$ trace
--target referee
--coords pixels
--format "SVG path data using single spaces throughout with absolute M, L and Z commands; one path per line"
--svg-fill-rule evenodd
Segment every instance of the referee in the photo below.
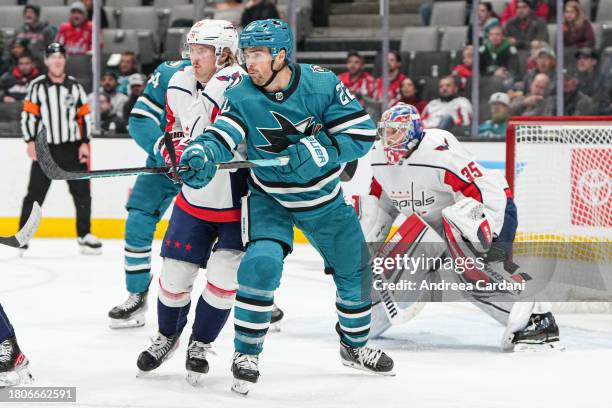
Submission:
M 27 194 L 24 198 L 20 220 L 20 227 L 24 225 L 35 201 L 42 204 L 52 182 L 43 172 L 37 161 L 34 140 L 42 129 L 46 129 L 46 135 L 52 156 L 59 166 L 70 171 L 86 171 L 89 154 L 90 112 L 83 87 L 72 77 L 65 74 L 66 50 L 60 43 L 52 43 L 46 47 L 45 64 L 48 71 L 46 75 L 39 76 L 30 83 L 24 102 L 21 123 L 22 132 L 27 145 L 27 153 L 32 162 Z M 102 243 L 90 233 L 91 201 L 90 184 L 88 180 L 69 180 L 68 184 L 76 209 L 78 243 L 82 253 L 91 254 L 101 254 Z

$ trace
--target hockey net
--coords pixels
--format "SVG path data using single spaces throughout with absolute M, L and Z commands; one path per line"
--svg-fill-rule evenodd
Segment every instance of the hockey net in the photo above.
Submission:
M 521 117 L 512 119 L 508 127 L 506 149 L 506 176 L 513 192 L 518 209 L 519 221 L 515 250 L 526 256 L 554 259 L 558 259 L 595 264 L 602 271 L 602 275 L 612 275 L 608 267 L 612 258 L 612 163 L 612 117 Z M 574 294 L 563 300 L 573 303 L 555 303 L 555 310 L 569 312 L 612 312 L 612 303 L 595 301 L 587 294 Z M 598 277 L 598 281 L 592 284 L 600 286 L 612 281 L 612 276 Z M 567 245 L 556 245 L 560 242 L 575 243 Z

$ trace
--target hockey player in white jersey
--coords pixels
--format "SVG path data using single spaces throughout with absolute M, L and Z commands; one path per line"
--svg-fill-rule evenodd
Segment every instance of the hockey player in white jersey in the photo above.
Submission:
M 207 267 L 207 283 L 197 303 L 195 319 L 187 351 L 186 368 L 188 372 L 187 380 L 194 385 L 200 376 L 209 371 L 206 356 L 228 317 L 233 304 L 237 287 L 236 272 L 243 253 L 240 228 L 240 200 L 246 193 L 247 170 L 242 169 L 234 172 L 219 172 L 206 188 L 194 189 L 184 183 L 178 196 L 163 243 L 161 255 L 164 259 L 159 281 L 158 310 L 159 333 L 151 346 L 140 354 L 137 364 L 142 373 L 158 368 L 178 348 L 180 335 L 186 323 L 191 301 L 190 294 L 200 267 Z M 235 56 L 238 42 L 238 33 L 231 23 L 223 20 L 203 20 L 194 24 L 187 36 L 187 45 L 192 65 L 175 73 L 169 83 L 167 93 L 167 122 L 166 131 L 172 141 L 171 148 L 162 137 L 158 143 L 159 159 L 170 165 L 178 163 L 186 145 L 216 119 L 224 100 L 224 91 L 230 83 L 244 72 L 236 62 Z
M 384 242 L 397 215 L 409 216 L 416 214 L 447 241 L 450 257 L 480 255 L 512 280 L 517 268 L 511 261 L 512 246 L 517 226 L 517 211 L 508 184 L 502 176 L 488 171 L 479 165 L 472 154 L 464 148 L 451 133 L 438 129 L 424 129 L 418 111 L 411 105 L 400 103 L 383 113 L 378 129 L 380 140 L 373 146 L 372 157 L 373 178 L 370 195 L 359 197 L 360 220 L 367 242 Z M 547 302 L 493 302 L 473 295 L 473 300 L 476 305 L 507 327 L 501 344 L 504 350 L 517 350 L 527 348 L 557 348 L 559 344 L 559 331 Z M 472 253 L 465 254 L 464 242 L 469 242 L 467 251 Z M 458 275 L 460 280 L 466 277 Z

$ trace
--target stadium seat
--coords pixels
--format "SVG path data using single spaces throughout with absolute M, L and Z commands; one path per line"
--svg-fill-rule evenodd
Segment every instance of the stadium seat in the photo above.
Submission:
M 154 0 L 153 5 L 153 7 L 158 8 L 171 8 L 176 5 L 186 5 L 190 3 L 190 0 Z
M 77 80 L 85 89 L 87 93 L 91 92 L 92 88 L 93 77 L 92 64 L 92 55 L 75 55 L 70 57 L 66 67 L 67 74 L 74 76 Z
M 505 8 L 507 3 L 506 0 L 490 0 L 491 5 L 492 3 L 493 10 L 495 13 L 501 16 Z
M 106 28 L 119 28 L 118 14 L 116 14 L 116 10 L 119 10 L 113 7 L 105 6 L 104 8 L 107 18 L 109 25 L 110 26 Z
M 596 17 L 595 21 L 600 22 L 612 21 L 612 2 L 607 0 L 600 0 L 598 6 Z
M 181 58 L 181 53 L 186 36 L 190 28 L 184 27 L 186 28 L 169 28 L 167 32 L 163 46 L 163 60 L 177 60 Z
M 603 31 L 602 30 L 602 24 L 597 22 L 592 22 L 592 27 L 594 32 L 595 40 L 595 48 L 597 49 L 601 48 Z
M 177 20 L 189 20 L 194 21 L 195 17 L 194 16 L 194 6 L 190 4 L 186 5 L 176 5 L 172 7 L 170 18 L 170 27 L 173 27 L 174 22 Z
M 439 2 L 435 1 L 433 5 L 430 25 L 435 26 L 462 26 L 465 24 L 466 12 L 466 3 L 462 1 L 445 1 Z
M 0 15 L 0 27 L 5 28 L 11 28 L 16 29 L 20 27 L 23 23 L 23 15 L 22 17 L 23 10 L 23 6 L 6 6 L 1 9 Z
M 127 29 L 148 29 L 157 32 L 159 25 L 159 15 L 157 11 L 154 7 L 124 7 L 120 8 L 120 28 Z
M 451 57 L 449 51 L 419 51 L 410 53 L 410 60 L 408 76 L 412 78 L 428 77 L 432 77 L 435 75 L 439 77 L 447 76 L 450 72 Z M 437 65 L 437 74 L 435 71 Z
M 49 22 L 50 24 L 59 27 L 63 23 L 69 21 L 70 12 L 70 8 L 67 6 L 46 6 L 41 8 L 41 20 Z
M 18 5 L 17 0 L 0 0 L 0 6 L 14 6 Z M 23 7 L 22 5 L 21 7 Z
M 547 27 L 549 38 L 549 43 L 553 48 L 556 47 L 556 34 L 557 36 L 556 29 L 557 25 L 555 24 L 548 24 Z
M 121 29 L 103 29 L 104 46 L 103 51 L 103 60 L 106 61 L 111 53 L 120 53 L 126 51 L 133 51 L 138 55 L 141 63 L 146 64 L 152 63 L 155 57 L 154 39 L 151 30 Z
M 142 6 L 142 0 L 106 0 L 105 5 L 105 6 L 116 7 L 114 8 L 127 7 L 137 7 Z
M 461 50 L 464 48 L 467 42 L 467 38 L 468 26 L 450 27 L 444 27 L 440 28 L 442 35 L 440 50 L 442 51 Z
M 602 36 L 600 46 L 603 49 L 607 48 L 612 46 L 612 22 L 606 22 L 608 23 L 603 23 L 601 24 Z
M 65 6 L 66 2 L 63 0 L 28 0 L 27 3 L 30 4 L 40 6 L 42 10 L 42 8 L 53 6 Z
M 400 51 L 437 51 L 439 43 L 439 31 L 437 27 L 429 26 L 427 27 L 408 27 L 403 30 L 400 46 Z
M 226 20 L 232 22 L 236 27 L 240 26 L 241 20 L 242 11 L 234 9 L 235 10 L 215 10 L 213 15 L 215 19 L 219 19 Z
M 479 114 L 479 122 L 481 123 L 490 118 L 490 110 L 488 101 L 490 97 L 493 93 L 506 91 L 504 83 L 502 79 L 495 77 L 490 77 L 482 76 L 480 77 L 480 81 Z M 469 93 L 471 96 L 471 88 L 470 88 Z M 470 86 L 471 87 L 471 83 L 470 81 Z

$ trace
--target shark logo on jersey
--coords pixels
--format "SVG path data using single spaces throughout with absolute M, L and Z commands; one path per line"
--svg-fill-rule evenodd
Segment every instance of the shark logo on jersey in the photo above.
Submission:
M 278 112 L 270 111 L 281 128 L 257 128 L 261 134 L 268 143 L 267 145 L 256 146 L 257 149 L 271 153 L 278 153 L 286 149 L 288 146 L 297 142 L 304 136 L 315 136 L 322 128 L 322 124 L 316 124 L 315 120 L 312 116 L 302 120 L 296 124 L 292 123 L 289 119 Z

